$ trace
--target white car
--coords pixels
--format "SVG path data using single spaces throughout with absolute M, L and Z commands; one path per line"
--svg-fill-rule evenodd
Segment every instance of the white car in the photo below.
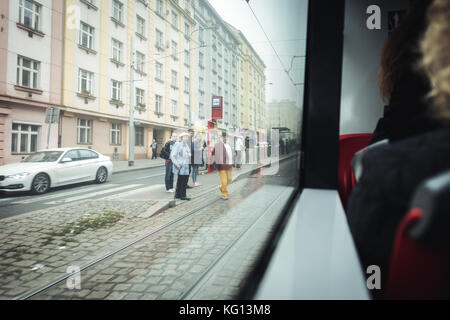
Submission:
M 88 181 L 94 181 L 98 183 L 104 183 L 112 173 L 113 165 L 110 157 L 101 154 L 93 150 L 85 148 L 60 148 L 39 151 L 30 155 L 18 163 L 11 164 L 0 166 L 0 189 L 7 192 L 20 191 L 30 191 L 36 194 L 42 194 L 48 191 L 52 187 L 60 186 Z

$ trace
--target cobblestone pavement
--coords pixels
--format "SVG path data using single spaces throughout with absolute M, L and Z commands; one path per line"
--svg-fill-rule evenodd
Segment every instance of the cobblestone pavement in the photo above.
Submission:
M 219 199 L 218 194 L 212 194 L 204 197 L 200 200 L 186 204 L 185 211 L 193 209 L 212 200 L 216 200 L 213 206 L 203 209 L 178 223 L 162 231 L 151 237 L 81 273 L 81 290 L 69 290 L 64 282 L 34 297 L 34 299 L 162 299 L 180 299 L 201 274 L 227 247 L 264 209 L 268 205 L 267 201 L 262 201 L 253 205 L 253 211 L 231 210 L 260 186 L 255 179 L 244 179 L 230 186 L 232 198 L 227 201 Z M 174 208 L 166 211 L 165 213 L 180 211 Z
M 37 211 L 14 217 L 3 219 L 0 228 L 0 240 L 2 244 L 0 248 L 0 299 L 11 299 L 53 280 L 62 275 L 66 275 L 67 267 L 74 265 L 81 266 L 102 255 L 169 222 L 183 214 L 184 210 L 173 210 L 167 214 L 161 214 L 151 217 L 145 217 L 145 214 L 157 201 L 141 201 L 121 199 L 117 201 L 113 200 L 93 200 L 74 203 Z M 85 221 L 89 218 L 100 220 L 102 212 L 108 218 L 108 213 L 120 213 L 124 216 L 114 223 L 96 229 L 90 228 L 82 229 L 80 233 L 70 233 L 74 228 L 74 223 Z M 193 189 L 190 194 L 200 194 L 210 190 L 211 186 L 203 186 Z M 70 225 L 71 230 L 65 230 Z

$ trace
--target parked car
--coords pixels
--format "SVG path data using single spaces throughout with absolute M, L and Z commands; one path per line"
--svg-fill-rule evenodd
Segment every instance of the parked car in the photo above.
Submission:
M 0 166 L 0 189 L 7 192 L 22 191 L 30 191 L 35 194 L 42 194 L 48 191 L 52 187 L 60 186 L 89 181 L 94 181 L 97 183 L 103 183 L 107 181 L 109 176 L 112 172 L 113 166 L 111 159 L 91 149 L 81 148 L 59 148 L 39 151 L 30 155 L 21 162 Z

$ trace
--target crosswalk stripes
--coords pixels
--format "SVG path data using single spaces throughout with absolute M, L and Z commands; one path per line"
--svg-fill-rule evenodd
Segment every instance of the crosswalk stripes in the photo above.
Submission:
M 59 204 L 63 204 L 93 197 L 108 193 L 120 191 L 122 190 L 134 188 L 134 191 L 137 187 L 141 187 L 145 185 L 142 184 L 130 184 L 132 185 L 128 185 L 115 188 L 112 188 L 96 192 L 85 194 L 79 196 L 69 197 L 64 199 L 47 202 L 44 202 L 44 204 L 52 204 L 50 205 Z
M 87 192 L 94 190 L 98 190 L 109 189 L 109 188 L 117 186 L 119 184 L 106 184 L 102 186 L 97 185 L 76 189 L 71 189 L 65 192 L 59 192 L 52 194 L 37 196 L 35 195 L 28 199 L 11 202 L 13 204 L 28 204 L 45 201 L 53 199 L 71 195 L 74 195 Z

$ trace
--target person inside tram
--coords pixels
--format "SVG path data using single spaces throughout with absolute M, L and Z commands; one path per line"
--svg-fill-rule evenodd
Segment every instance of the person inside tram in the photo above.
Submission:
M 375 265 L 381 268 L 381 290 L 372 290 L 375 299 L 382 298 L 384 294 L 389 272 L 390 257 L 397 229 L 407 212 L 415 190 L 426 179 L 450 169 L 450 8 L 450 0 L 434 0 L 427 12 L 429 24 L 427 28 L 423 39 L 418 47 L 424 56 L 421 61 L 422 69 L 429 78 L 432 86 L 428 95 L 431 101 L 427 108 L 442 125 L 442 128 L 407 139 L 384 145 L 368 151 L 362 158 L 364 170 L 360 179 L 350 197 L 347 213 L 348 222 L 365 272 L 368 266 Z
M 417 46 L 426 26 L 425 19 L 425 13 L 432 0 L 413 0 L 411 4 L 408 13 L 398 27 L 394 30 L 385 44 L 381 54 L 381 64 L 378 75 L 378 86 L 382 99 L 389 103 L 384 109 L 384 115 L 378 122 L 371 141 L 370 145 L 385 139 L 396 141 L 433 130 L 438 128 L 440 124 L 430 116 L 427 106 L 426 95 L 430 89 L 429 81 L 425 74 L 418 66 L 421 56 Z

